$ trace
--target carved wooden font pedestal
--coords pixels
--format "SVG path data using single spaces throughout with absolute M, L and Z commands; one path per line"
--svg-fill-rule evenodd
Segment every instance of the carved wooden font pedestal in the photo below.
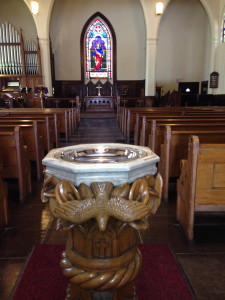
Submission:
M 162 182 L 160 174 L 157 174 L 137 179 L 131 184 L 126 183 L 115 187 L 111 182 L 93 182 L 89 186 L 83 183 L 76 187 L 68 180 L 60 180 L 53 176 L 46 176 L 42 191 L 42 199 L 44 202 L 49 201 L 50 208 L 53 215 L 57 220 L 57 230 L 68 230 L 68 238 L 65 251 L 62 253 L 62 257 L 60 263 L 63 273 L 69 280 L 66 299 L 77 300 L 122 300 L 127 299 L 138 300 L 135 290 L 134 281 L 141 269 L 142 261 L 141 253 L 137 246 L 138 240 L 137 231 L 148 228 L 148 216 L 155 213 L 160 203 L 161 197 Z

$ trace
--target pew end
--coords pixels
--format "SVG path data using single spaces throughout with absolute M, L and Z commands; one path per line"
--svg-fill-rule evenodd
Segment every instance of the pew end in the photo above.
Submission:
M 181 160 L 181 173 L 179 178 L 177 181 L 177 201 L 176 216 L 177 220 L 181 225 L 188 240 L 191 241 L 194 239 L 194 227 L 195 217 L 197 213 L 225 213 L 225 155 L 224 157 L 225 149 L 225 144 L 200 144 L 198 137 L 192 135 L 189 139 L 187 160 Z
M 4 230 L 8 223 L 8 187 L 6 182 L 0 177 L 0 212 L 0 232 L 2 232 Z

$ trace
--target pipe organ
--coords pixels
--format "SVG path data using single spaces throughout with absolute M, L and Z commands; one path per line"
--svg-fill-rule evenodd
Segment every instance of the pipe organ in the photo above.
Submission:
M 0 30 L 0 60 L 1 58 L 0 65 L 0 73 L 3 74 L 22 74 L 22 66 L 21 55 L 20 42 L 21 40 L 20 35 L 11 25 L 11 24 L 6 23 L 1 25 Z
M 39 43 L 38 37 L 36 42 L 32 40 L 24 42 L 22 32 L 22 30 L 19 31 L 7 22 L 0 24 L 0 88 L 1 92 L 7 91 L 20 87 L 28 88 L 32 90 L 28 97 L 33 99 L 34 87 L 43 84 L 42 79 L 41 59 Z M 18 84 L 8 84 L 9 82 L 18 82 Z
M 33 41 L 27 41 L 25 44 L 25 64 L 25 68 L 26 74 L 31 75 L 38 75 L 41 69 L 40 62 L 39 64 L 39 59 L 40 53 L 39 55 L 40 50 L 37 44 Z

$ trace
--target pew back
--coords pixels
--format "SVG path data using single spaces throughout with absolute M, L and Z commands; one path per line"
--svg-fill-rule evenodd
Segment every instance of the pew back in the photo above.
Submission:
M 161 148 L 161 144 L 163 143 L 164 139 L 165 128 L 166 126 L 170 126 L 172 130 L 176 131 L 181 130 L 209 130 L 213 128 L 222 130 L 225 129 L 225 119 L 214 119 L 206 118 L 208 119 L 204 119 L 198 120 L 199 119 L 181 120 L 178 119 L 174 120 L 167 120 L 169 121 L 164 120 L 163 122 L 158 122 L 154 120 L 152 121 L 151 122 L 150 135 L 149 133 L 146 147 L 147 146 L 153 150 L 156 154 L 160 154 Z M 144 142 L 140 144 L 144 146 L 146 146 Z
M 220 115 L 208 114 L 210 115 L 198 116 L 199 115 L 192 116 L 188 116 L 172 117 L 172 116 L 156 118 L 150 118 L 145 116 L 141 117 L 141 119 L 142 123 L 138 133 L 136 134 L 137 129 L 135 127 L 135 133 L 136 137 L 135 142 L 137 139 L 137 144 L 144 145 L 148 145 L 148 138 L 152 131 L 152 126 L 164 126 L 168 124 L 181 124 L 179 123 L 188 124 L 192 124 L 210 123 L 225 122 L 225 115 Z
M 18 179 L 19 190 L 20 198 L 20 202 L 23 203 L 27 197 L 31 192 L 31 169 L 30 162 L 28 158 L 27 147 L 25 143 L 23 135 L 20 127 L 15 127 L 13 131 L 5 132 L 0 132 L 0 149 L 2 160 L 2 165 L 0 169 L 0 176 L 4 179 L 10 178 L 14 178 Z
M 35 117 L 30 117 L 30 119 L 24 119 L 26 118 L 24 117 L 29 118 L 29 116 L 22 117 L 18 116 L 9 116 L 11 117 L 5 116 L 7 117 L 0 118 L 0 123 L 3 124 L 13 124 L 14 126 L 24 124 L 33 124 L 34 121 L 37 121 L 39 125 L 39 129 L 43 143 L 43 146 L 46 153 L 50 151 L 50 150 L 54 148 L 54 144 L 57 148 L 58 143 L 57 142 L 58 131 L 56 134 L 55 129 L 55 121 L 53 117 L 45 116 L 39 117 L 33 116 Z
M 225 143 L 225 129 L 208 128 L 202 129 L 183 130 L 175 131 L 177 130 L 172 130 L 170 126 L 165 126 L 164 142 L 161 148 L 160 163 L 159 167 L 159 171 L 162 175 L 163 181 L 163 200 L 168 201 L 169 184 L 170 178 L 174 177 L 178 177 L 180 174 L 180 160 L 187 157 L 188 149 L 188 142 L 190 135 L 198 135 L 199 139 L 202 143 Z
M 34 161 L 36 165 L 36 169 L 37 177 L 38 180 L 41 180 L 43 170 L 42 161 L 43 157 L 44 159 L 44 150 L 41 137 L 39 130 L 39 125 L 37 121 L 33 121 L 32 124 L 2 124 L 0 120 L 0 132 L 14 131 L 15 126 L 20 127 L 24 138 L 24 140 L 27 146 L 28 156 L 30 161 Z
M 161 114 L 162 118 L 163 116 L 168 117 L 171 115 L 178 116 L 192 116 L 192 114 L 200 115 L 209 114 L 215 113 L 216 114 L 220 113 L 223 114 L 225 113 L 225 107 L 207 107 L 203 106 L 205 107 L 153 107 L 149 108 L 143 107 L 139 108 L 135 107 L 131 108 L 122 108 L 120 112 L 119 121 L 119 125 L 123 133 L 129 141 L 130 137 L 134 131 L 136 126 L 136 114 L 139 114 L 140 116 L 153 117 L 154 115 L 159 117 Z

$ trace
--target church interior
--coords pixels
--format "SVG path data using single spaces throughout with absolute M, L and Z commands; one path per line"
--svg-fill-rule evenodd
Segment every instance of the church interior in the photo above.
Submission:
M 0 2 L 0 286 L 0 300 L 63 300 L 120 300 L 124 299 L 141 300 L 200 300 L 225 299 L 225 116 L 225 0 L 114 0 L 110 2 L 103 1 L 59 0 L 9 0 Z M 63 278 L 70 277 L 70 282 L 63 292 L 64 298 L 58 293 L 56 282 L 54 294 L 44 294 L 45 290 L 50 290 L 47 282 L 35 289 L 35 278 L 23 286 L 23 280 L 35 251 L 40 246 L 64 246 L 58 267 L 63 269 Z M 180 276 L 179 280 L 170 278 L 170 266 L 160 252 L 155 254 L 162 264 L 154 264 L 154 273 L 142 258 L 151 246 L 168 247 Z M 135 288 L 135 283 L 142 269 L 148 270 L 147 282 Z M 151 282 L 151 274 L 159 274 L 157 281 Z M 31 267 L 33 277 L 37 273 L 35 268 Z M 105 267 L 105 273 L 99 273 Z

